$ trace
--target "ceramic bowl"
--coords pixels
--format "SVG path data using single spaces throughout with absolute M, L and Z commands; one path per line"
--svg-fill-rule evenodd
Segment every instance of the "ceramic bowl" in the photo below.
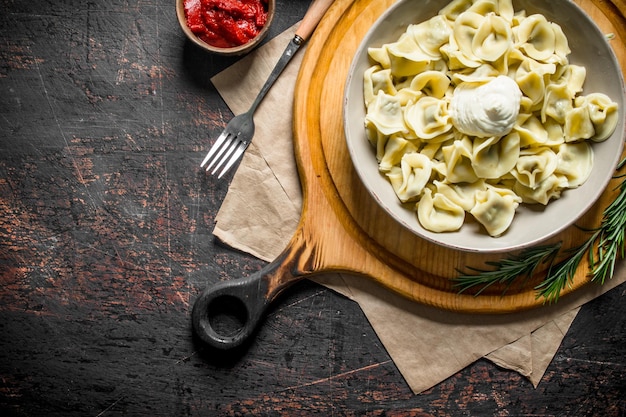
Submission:
M 472 215 L 466 214 L 466 222 L 459 231 L 439 233 L 428 231 L 420 225 L 415 211 L 400 202 L 388 180 L 379 172 L 374 150 L 366 138 L 364 127 L 363 73 L 371 64 L 368 58 L 367 49 L 396 41 L 409 24 L 422 22 L 436 15 L 440 9 L 449 4 L 449 0 L 398 0 L 371 27 L 362 41 L 351 64 L 345 90 L 343 115 L 346 141 L 354 167 L 359 178 L 378 204 L 403 227 L 429 241 L 458 250 L 489 253 L 511 251 L 535 245 L 558 234 L 577 220 L 599 199 L 614 174 L 621 155 L 624 138 L 624 112 L 626 108 L 623 77 L 619 64 L 604 35 L 586 13 L 570 0 L 547 1 L 513 0 L 514 11 L 525 9 L 528 15 L 541 12 L 548 20 L 560 25 L 568 39 L 571 53 L 568 57 L 570 63 L 585 66 L 587 73 L 583 94 L 594 92 L 604 93 L 619 105 L 620 119 L 614 132 L 608 140 L 593 144 L 594 164 L 590 178 L 580 188 L 564 190 L 560 199 L 553 200 L 546 206 L 520 204 L 509 230 L 497 238 L 489 236 L 477 222 L 467 221 Z
M 210 53 L 226 56 L 235 56 L 245 54 L 249 52 L 261 43 L 268 33 L 275 14 L 275 0 L 268 0 L 268 8 L 267 21 L 257 36 L 246 43 L 239 46 L 224 48 L 213 46 L 205 42 L 193 33 L 187 24 L 187 21 L 184 8 L 184 0 L 176 0 L 176 10 L 177 18 L 181 28 L 189 40 L 199 47 Z

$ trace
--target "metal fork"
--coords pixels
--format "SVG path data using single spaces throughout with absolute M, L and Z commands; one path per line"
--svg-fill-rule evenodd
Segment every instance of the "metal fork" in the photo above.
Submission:
M 248 111 L 236 116 L 229 122 L 224 130 L 210 149 L 200 166 L 204 168 L 213 175 L 221 168 L 218 178 L 222 177 L 244 153 L 253 138 L 255 128 L 253 116 L 257 108 L 278 77 L 303 43 L 308 39 L 326 11 L 334 0 L 314 0 L 308 10 L 297 29 L 295 35 L 289 43 L 264 84 Z

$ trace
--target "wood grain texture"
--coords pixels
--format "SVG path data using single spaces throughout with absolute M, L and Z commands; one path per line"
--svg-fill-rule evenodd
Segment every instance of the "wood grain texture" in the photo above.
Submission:
M 467 266 L 484 267 L 485 263 L 508 255 L 470 253 L 447 248 L 429 242 L 409 232 L 387 215 L 369 194 L 355 173 L 344 138 L 342 121 L 343 87 L 353 57 L 364 35 L 374 22 L 394 1 L 357 1 L 345 0 L 336 2 L 312 40 L 305 56 L 296 90 L 295 119 L 296 148 L 306 203 L 300 229 L 310 237 L 306 244 L 317 248 L 315 268 L 319 271 L 342 270 L 367 276 L 416 301 L 441 308 L 469 312 L 487 313 L 516 311 L 543 305 L 543 300 L 537 299 L 534 287 L 542 278 L 542 270 L 524 285 L 510 290 L 502 297 L 502 288 L 494 286 L 477 298 L 470 293 L 459 295 L 450 280 Z M 579 5 L 593 17 L 603 31 L 615 34 L 612 45 L 622 66 L 626 69 L 625 41 L 622 28 L 626 20 L 618 9 L 588 1 L 577 1 Z M 575 247 L 588 236 L 580 229 L 598 226 L 603 210 L 615 197 L 615 186 L 620 180 L 614 180 L 598 203 L 573 226 L 545 243 L 562 242 L 564 248 Z M 574 291 L 589 282 L 587 259 L 581 264 L 571 286 L 565 289 L 562 296 Z
M 236 59 L 208 56 L 186 41 L 176 21 L 172 0 L 62 0 L 22 1 L 0 0 L 0 353 L 0 416 L 34 417 L 312 416 L 590 416 L 623 417 L 626 413 L 626 289 L 620 287 L 584 306 L 537 389 L 517 374 L 481 360 L 419 396 L 413 395 L 358 306 L 328 289 L 305 280 L 285 292 L 271 309 L 255 340 L 243 349 L 225 354 L 208 349 L 192 336 L 190 317 L 192 302 L 207 285 L 252 274 L 265 263 L 221 245 L 210 233 L 230 183 L 209 178 L 197 166 L 232 114 L 208 80 Z M 278 0 L 278 14 L 270 38 L 293 25 L 303 16 L 310 0 Z

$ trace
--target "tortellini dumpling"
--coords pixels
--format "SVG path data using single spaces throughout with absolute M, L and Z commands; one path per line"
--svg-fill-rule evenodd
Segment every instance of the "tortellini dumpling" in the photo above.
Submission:
M 400 167 L 394 166 L 387 175 L 398 197 L 403 203 L 418 198 L 429 181 L 432 171 L 432 163 L 431 159 L 417 152 L 405 153 L 401 160 Z
M 520 136 L 518 132 L 513 132 L 503 137 L 476 138 L 473 146 L 472 165 L 474 172 L 479 178 L 490 179 L 494 179 L 501 178 L 512 170 L 516 165 L 519 158 L 520 150 Z
M 559 77 L 554 79 L 554 84 L 565 84 L 571 97 L 573 97 L 577 94 L 582 92 L 584 83 L 586 76 L 586 68 L 581 66 L 570 64 L 571 65 L 561 66 L 558 68 L 562 71 L 558 74 L 554 73 L 553 77 L 557 76 Z
M 482 224 L 491 236 L 498 236 L 504 233 L 508 228 L 513 220 L 516 209 L 521 201 L 520 197 L 510 190 L 502 189 L 498 189 L 491 187 L 476 193 L 476 205 L 469 211 L 478 222 Z
M 429 68 L 429 66 L 433 58 L 423 51 L 411 36 L 407 32 L 396 42 L 386 46 L 389 59 L 389 63 L 392 74 L 397 77 L 409 76 L 413 76 Z
M 486 185 L 484 180 L 479 180 L 472 183 L 463 183 L 455 184 L 434 180 L 434 184 L 438 193 L 446 196 L 449 200 L 458 205 L 468 212 L 476 205 L 476 194 L 478 191 L 482 191 L 486 189 Z
M 443 158 L 445 163 L 448 182 L 449 181 L 453 183 L 475 182 L 478 178 L 472 166 L 473 150 L 473 146 L 471 141 L 466 135 L 463 139 L 454 141 L 449 145 L 442 147 Z
M 564 130 L 563 126 L 555 121 L 551 118 L 547 118 L 543 124 L 536 115 L 531 115 L 523 122 L 519 121 L 514 129 L 520 136 L 520 148 L 536 148 L 539 146 L 558 146 L 565 141 Z
M 539 151 L 521 152 L 514 168 L 511 172 L 518 182 L 530 188 L 536 188 L 541 182 L 554 173 L 557 168 L 558 159 L 556 154 L 551 148 L 543 148 Z
M 556 71 L 556 65 L 551 63 L 547 64 L 540 63 L 532 59 L 526 58 L 518 65 L 514 78 L 521 90 L 527 97 L 531 99 L 533 104 L 540 103 L 544 98 L 546 83 L 546 77 L 552 74 Z
M 405 154 L 407 153 L 416 151 L 417 149 L 410 140 L 405 139 L 397 135 L 391 135 L 385 143 L 385 146 L 381 148 L 378 155 L 379 159 L 379 169 L 384 172 L 392 169 L 396 165 L 400 164 Z
M 512 44 L 512 32 L 509 23 L 501 17 L 493 14 L 489 14 L 482 19 L 482 21 L 472 39 L 472 49 L 474 56 L 484 61 L 493 62 L 499 59 L 508 51 Z
M 426 96 L 421 98 L 415 103 L 408 105 L 405 109 L 405 124 L 410 127 L 420 139 L 426 140 L 434 138 L 443 134 L 452 128 L 452 124 L 447 109 L 447 102 L 433 97 Z
M 430 71 L 425 71 L 417 75 L 412 79 L 409 87 L 411 90 L 418 91 L 423 94 L 439 99 L 443 99 L 450 86 L 450 79 L 445 74 L 440 71 L 428 70 Z
M 558 163 L 554 173 L 564 175 L 567 179 L 567 188 L 575 188 L 580 186 L 587 180 L 591 173 L 593 165 L 593 150 L 589 143 L 585 142 L 579 142 L 575 143 L 565 143 L 559 146 L 557 154 Z
M 473 41 L 484 18 L 483 16 L 473 12 L 468 11 L 463 13 L 454 21 L 453 31 L 453 35 L 460 51 L 467 57 L 478 62 L 478 57 L 473 52 Z
M 566 177 L 562 175 L 551 175 L 539 184 L 539 186 L 535 188 L 528 187 L 519 182 L 514 183 L 513 190 L 522 200 L 523 203 L 532 204 L 538 204 L 547 205 L 550 200 L 560 198 L 562 191 L 568 187 L 568 181 Z
M 441 57 L 440 47 L 449 41 L 449 39 L 452 29 L 444 16 L 436 16 L 435 17 L 417 25 L 410 25 L 407 29 L 407 33 L 410 33 L 423 52 L 436 59 Z
M 575 107 L 581 107 L 586 106 L 588 110 L 590 119 L 594 127 L 595 134 L 590 138 L 595 141 L 604 141 L 612 134 L 616 127 L 619 115 L 617 103 L 613 102 L 609 97 L 602 93 L 591 93 L 590 95 L 577 97 L 575 101 Z
M 424 229 L 439 233 L 455 232 L 462 228 L 469 213 L 489 236 L 497 237 L 506 233 L 514 219 L 519 204 L 546 204 L 560 197 L 565 190 L 581 186 L 590 176 L 594 164 L 592 143 L 604 141 L 611 136 L 619 121 L 620 109 L 606 94 L 594 92 L 582 94 L 587 69 L 567 62 L 570 51 L 567 38 L 559 26 L 542 15 L 515 11 L 511 0 L 453 0 L 429 20 L 409 25 L 396 41 L 367 49 L 371 64 L 363 75 L 366 135 L 375 150 L 379 171 L 387 178 L 400 202 L 413 206 L 418 220 Z
M 546 62 L 563 63 L 567 61 L 567 56 L 570 52 L 567 39 L 559 26 L 549 21 L 542 14 L 533 14 L 522 20 L 516 29 L 517 41 L 519 47 L 527 56 L 538 61 Z
M 442 194 L 436 193 L 434 195 L 430 189 L 426 188 L 422 197 L 417 206 L 417 212 L 420 223 L 427 229 L 436 232 L 450 232 L 455 231 L 461 228 L 465 219 L 465 211 L 458 205 L 454 203 Z
M 377 66 L 373 66 L 368 69 L 364 75 L 364 98 L 366 106 L 369 107 L 370 104 L 375 101 L 379 91 L 381 91 L 389 95 L 395 95 L 397 92 L 392 78 L 390 69 L 383 69 Z
M 384 135 L 390 135 L 407 131 L 407 127 L 404 122 L 403 111 L 399 101 L 395 96 L 379 91 L 375 99 L 369 108 L 366 118 L 366 123 L 371 123 Z
M 574 142 L 583 139 L 591 138 L 596 133 L 592 122 L 591 121 L 589 111 L 587 107 L 571 108 L 565 115 L 564 130 L 565 142 Z

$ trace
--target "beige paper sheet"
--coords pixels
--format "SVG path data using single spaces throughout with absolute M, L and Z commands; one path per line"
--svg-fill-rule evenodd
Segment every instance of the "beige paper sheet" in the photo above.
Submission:
M 620 270 L 612 280 L 603 286 L 591 285 L 571 296 L 561 299 L 557 305 L 516 314 L 492 316 L 473 316 L 438 310 L 409 301 L 367 279 L 341 274 L 329 274 L 314 279 L 358 303 L 413 392 L 418 393 L 425 391 L 483 357 L 502 367 L 519 372 L 537 387 L 581 305 L 626 280 L 626 270 Z M 255 116 L 256 134 L 237 171 L 216 220 L 214 235 L 227 244 L 267 261 L 273 260 L 286 247 L 298 224 L 302 202 L 301 190 L 292 147 L 292 104 L 296 77 L 304 51 L 299 51 L 258 109 Z M 212 79 L 215 86 L 235 114 L 246 111 L 294 32 L 292 28 Z

